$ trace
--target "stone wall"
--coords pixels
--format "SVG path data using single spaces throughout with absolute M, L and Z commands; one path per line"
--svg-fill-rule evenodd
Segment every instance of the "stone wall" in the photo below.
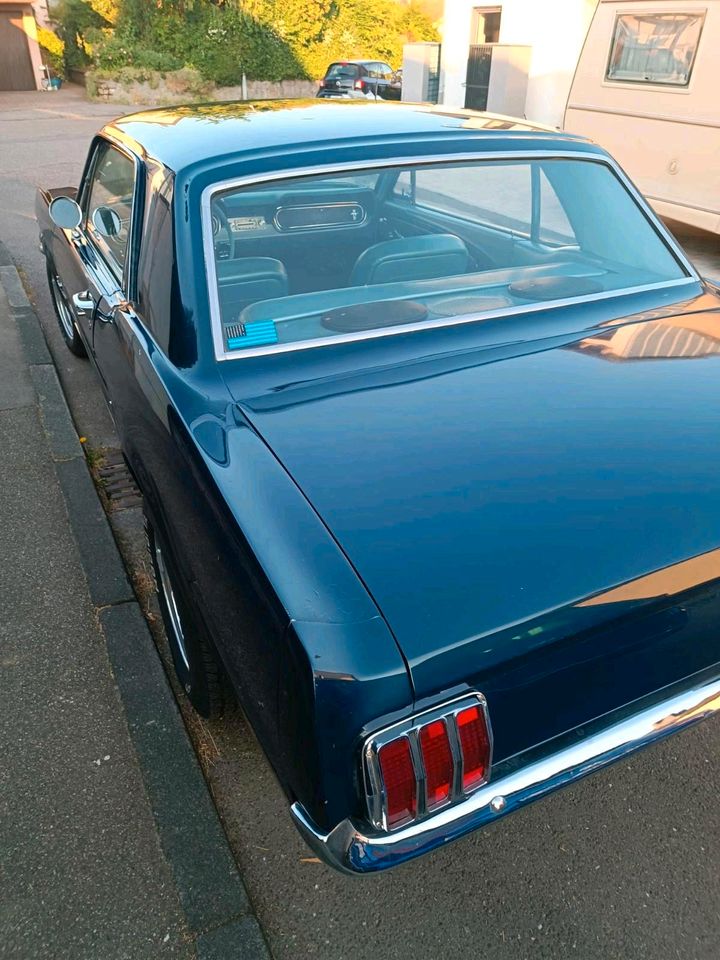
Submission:
M 194 100 L 207 100 L 224 101 L 244 99 L 242 86 L 218 87 L 208 84 L 199 89 L 196 85 L 183 85 L 173 73 L 165 76 L 159 74 L 140 80 L 116 79 L 89 75 L 87 79 L 88 94 L 94 99 L 123 104 L 162 105 L 184 103 Z M 317 82 L 302 80 L 277 81 L 250 81 L 246 83 L 247 100 L 274 99 L 295 99 L 315 96 L 318 88 Z

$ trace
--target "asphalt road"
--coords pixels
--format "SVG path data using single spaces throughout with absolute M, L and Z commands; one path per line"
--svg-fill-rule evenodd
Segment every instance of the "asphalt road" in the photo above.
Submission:
M 717 865 L 720 857 L 720 724 L 712 721 L 602 773 L 427 858 L 383 876 L 362 880 L 337 875 L 315 861 L 290 824 L 284 799 L 260 751 L 237 713 L 213 725 L 192 723 L 193 734 L 208 771 L 208 779 L 256 909 L 277 960 L 314 957 L 330 960 L 436 960 L 579 957 L 583 960 L 666 960 L 715 960 L 720 954 L 720 884 Z M 0 95 L 0 234 L 36 292 L 37 304 L 53 347 L 61 346 L 51 318 L 32 215 L 34 185 L 77 182 L 90 136 L 113 108 L 86 104 L 71 94 Z M 85 363 L 58 351 L 62 377 L 79 430 L 96 446 L 113 446 L 114 438 L 99 390 Z M 691 236 L 692 253 L 708 272 L 720 277 L 719 240 L 701 236 Z

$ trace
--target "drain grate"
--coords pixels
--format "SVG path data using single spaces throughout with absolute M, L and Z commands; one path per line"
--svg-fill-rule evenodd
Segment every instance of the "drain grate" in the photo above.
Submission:
M 140 506 L 142 502 L 142 497 L 125 463 L 122 453 L 118 450 L 109 450 L 104 453 L 102 466 L 97 469 L 98 476 L 102 482 L 103 491 L 113 508 L 120 509 L 126 509 Z

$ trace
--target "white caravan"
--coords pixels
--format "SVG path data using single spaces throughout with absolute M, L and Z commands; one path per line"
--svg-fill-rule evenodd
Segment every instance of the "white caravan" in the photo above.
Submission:
M 588 136 L 606 148 L 618 159 L 660 215 L 720 234 L 720 0 L 696 2 L 689 0 L 599 0 L 573 79 L 564 120 L 564 129 Z

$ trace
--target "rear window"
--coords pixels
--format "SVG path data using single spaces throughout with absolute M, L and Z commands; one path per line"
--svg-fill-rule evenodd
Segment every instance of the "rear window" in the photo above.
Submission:
M 664 238 L 608 164 L 575 159 L 521 159 L 422 164 L 378 168 L 370 172 L 326 174 L 216 190 L 206 202 L 206 257 L 219 355 L 242 355 L 381 335 L 472 318 L 479 322 L 557 302 L 582 300 L 643 287 L 683 282 L 689 276 Z
M 329 79 L 354 78 L 359 74 L 359 67 L 354 64 L 350 64 L 334 63 L 327 69 L 326 78 Z

